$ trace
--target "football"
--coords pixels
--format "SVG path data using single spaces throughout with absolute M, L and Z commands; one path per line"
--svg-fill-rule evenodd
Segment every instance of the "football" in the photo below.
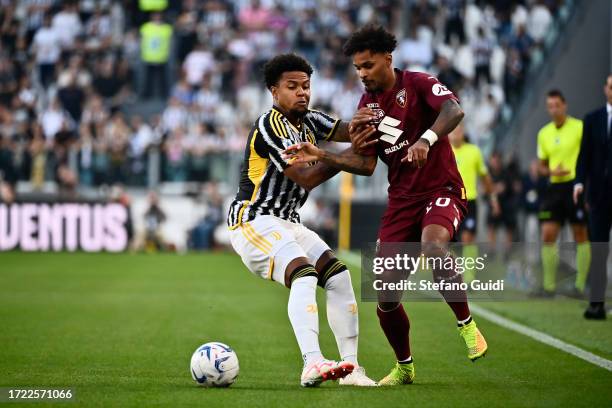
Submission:
M 200 385 L 204 387 L 227 387 L 234 383 L 239 373 L 239 363 L 236 353 L 228 345 L 217 342 L 209 342 L 197 348 L 193 354 L 191 360 L 191 374 L 193 379 Z

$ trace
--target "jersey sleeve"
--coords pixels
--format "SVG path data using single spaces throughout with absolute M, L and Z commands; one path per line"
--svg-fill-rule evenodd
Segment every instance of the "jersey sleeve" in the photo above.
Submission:
M 440 111 L 443 103 L 448 100 L 452 100 L 459 101 L 452 91 L 451 91 L 435 77 L 425 73 L 416 73 L 413 78 L 413 81 L 418 94 L 426 103 L 431 108 L 438 112 Z
M 315 139 L 318 141 L 327 141 L 331 139 L 337 130 L 340 123 L 340 119 L 336 119 L 331 116 L 319 111 L 315 110 L 310 110 L 306 116 L 305 120 L 308 120 L 312 126 L 312 129 L 314 132 Z
M 270 111 L 259 118 L 257 122 L 257 132 L 255 144 L 257 152 L 263 157 L 269 158 L 276 168 L 281 172 L 291 164 L 281 156 L 286 147 L 283 141 L 286 136 L 286 129 L 277 116 L 274 111 Z
M 543 160 L 547 160 L 549 159 L 549 155 L 545 145 L 544 134 L 541 130 L 538 134 L 537 141 L 537 155 L 538 159 Z

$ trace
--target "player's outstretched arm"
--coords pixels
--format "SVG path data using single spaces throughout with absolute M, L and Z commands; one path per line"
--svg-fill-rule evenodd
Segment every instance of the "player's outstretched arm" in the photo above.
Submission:
M 376 156 L 363 156 L 355 153 L 352 148 L 346 149 L 339 154 L 318 148 L 318 147 L 306 142 L 307 143 L 301 143 L 291 146 L 285 150 L 285 157 L 291 157 L 291 164 L 321 162 L 326 165 L 330 166 L 338 171 L 342 170 L 355 174 L 369 176 L 373 174 L 377 161 Z
M 293 181 L 308 191 L 310 191 L 331 178 L 337 174 L 340 170 L 332 167 L 323 163 L 318 163 L 311 165 L 293 162 L 290 166 L 285 169 L 283 173 Z
M 408 150 L 406 155 L 401 162 L 406 162 L 412 166 L 420 168 L 424 166 L 427 160 L 427 156 L 430 148 L 440 135 L 445 135 L 454 130 L 464 117 L 464 113 L 455 99 L 447 99 L 442 105 L 439 113 L 434 123 Z

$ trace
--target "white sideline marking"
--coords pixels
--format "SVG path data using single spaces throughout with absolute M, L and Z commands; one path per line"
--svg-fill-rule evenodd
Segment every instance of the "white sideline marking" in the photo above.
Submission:
M 470 304 L 470 310 L 485 319 L 502 327 L 524 335 L 542 343 L 565 352 L 583 360 L 612 372 L 612 361 L 594 354 L 576 346 L 572 345 L 550 335 L 513 321 L 475 304 Z M 339 255 L 348 263 L 361 267 L 361 256 L 352 252 L 342 251 Z
M 612 361 L 601 357 L 578 347 L 565 342 L 559 339 L 539 331 L 513 321 L 477 305 L 470 304 L 470 310 L 474 312 L 478 315 L 504 328 L 517 332 L 542 343 L 566 352 L 592 364 L 596 365 L 609 371 L 612 371 Z

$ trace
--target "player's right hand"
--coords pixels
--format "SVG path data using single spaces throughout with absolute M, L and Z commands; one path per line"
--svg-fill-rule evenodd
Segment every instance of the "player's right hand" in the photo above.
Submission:
M 295 144 L 288 147 L 283 153 L 282 157 L 289 162 L 290 165 L 302 164 L 306 164 L 313 163 L 319 161 L 322 153 L 320 149 L 314 145 L 308 142 L 303 142 L 301 143 Z
M 353 151 L 358 154 L 365 155 L 369 147 L 377 143 L 379 139 L 371 137 L 376 133 L 376 127 L 370 124 L 366 125 L 362 125 L 356 128 L 349 128 L 349 134 L 351 141 Z
M 583 193 L 584 189 L 583 185 L 579 184 L 575 184 L 577 185 L 574 185 L 573 196 L 573 200 L 575 204 L 578 204 L 579 198 L 582 193 Z
M 370 108 L 363 107 L 357 111 L 353 117 L 349 125 L 349 133 L 352 131 L 357 131 L 361 126 L 371 124 L 375 122 L 377 118 L 377 115 Z

